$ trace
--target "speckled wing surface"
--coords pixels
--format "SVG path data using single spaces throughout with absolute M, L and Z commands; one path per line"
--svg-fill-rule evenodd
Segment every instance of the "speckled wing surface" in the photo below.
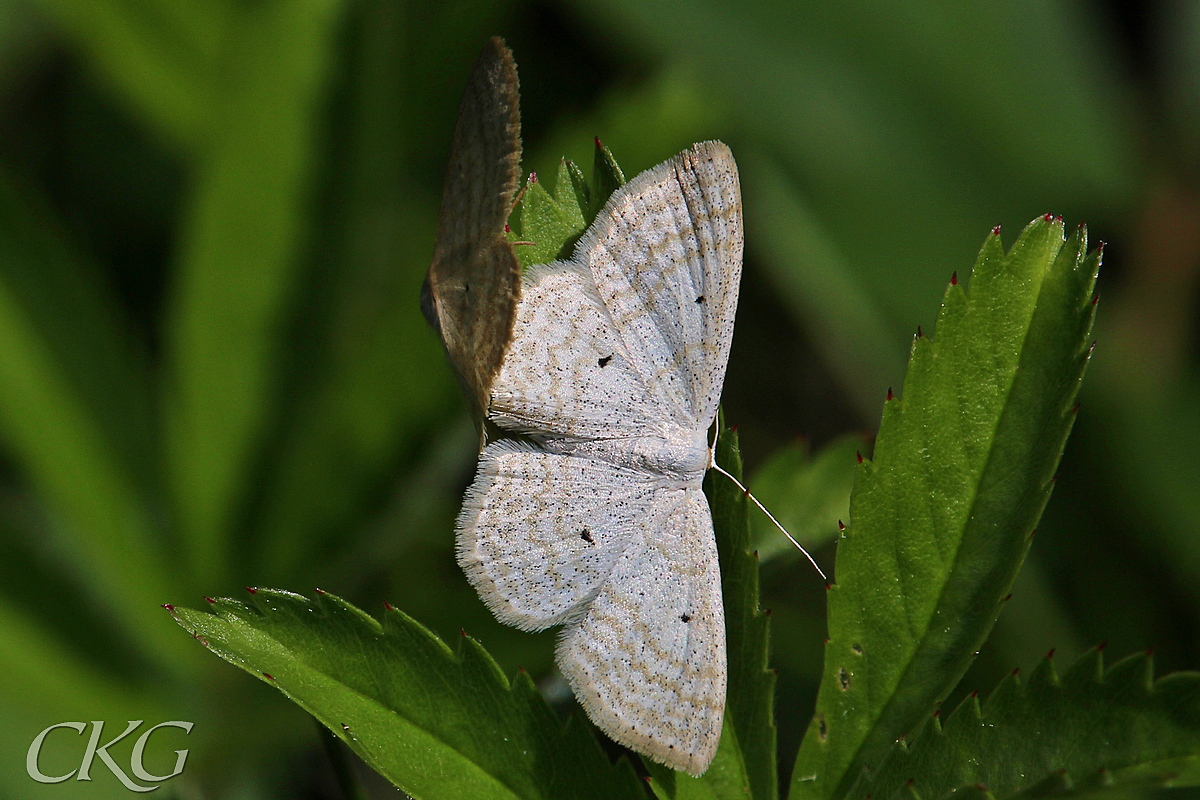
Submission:
M 737 168 L 729 149 L 719 142 L 705 142 L 636 177 L 614 193 L 578 244 L 572 259 L 532 268 L 525 276 L 510 345 L 492 387 L 487 418 L 501 428 L 525 435 L 522 443 L 499 441 L 485 448 L 458 522 L 458 560 L 487 605 L 504 622 L 532 630 L 563 624 L 557 662 L 589 717 L 613 739 L 673 768 L 699 775 L 709 767 L 720 737 L 726 688 L 725 635 L 719 571 L 711 517 L 701 484 L 712 458 L 706 436 L 716 414 L 732 337 L 741 269 L 742 217 Z
M 477 423 L 482 425 L 492 385 L 512 336 L 521 279 L 521 269 L 504 231 L 518 184 L 521 152 L 518 79 L 512 55 L 502 40 L 495 36 L 485 45 L 476 62 L 462 96 L 446 173 L 433 258 L 422 290 L 421 305 L 427 319 L 439 333 L 452 366 L 473 407 Z

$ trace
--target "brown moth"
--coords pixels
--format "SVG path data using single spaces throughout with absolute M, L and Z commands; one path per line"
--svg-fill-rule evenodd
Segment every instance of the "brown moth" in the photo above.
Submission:
M 518 187 L 521 150 L 518 80 L 514 58 L 502 39 L 493 36 L 480 52 L 463 93 L 450 151 L 441 204 L 434 255 L 421 292 L 421 308 L 428 321 L 438 331 L 451 364 L 469 400 L 482 443 L 491 387 L 511 340 L 521 284 L 521 269 L 504 229 Z

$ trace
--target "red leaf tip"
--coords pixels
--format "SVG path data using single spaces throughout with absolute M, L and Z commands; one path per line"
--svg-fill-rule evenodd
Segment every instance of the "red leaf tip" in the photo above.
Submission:
M 950 285 L 958 285 L 957 271 L 953 271 L 950 281 Z M 994 232 L 998 233 L 999 227 L 998 229 L 998 225 Z
M 917 338 L 923 338 L 924 336 L 922 326 L 918 325 L 917 328 L 917 332 L 916 334 Z
M 1107 641 L 1103 641 L 1097 645 L 1097 652 L 1103 652 L 1107 646 L 1108 642 Z
M 535 171 L 530 171 L 529 182 L 530 184 L 534 184 L 538 183 L 538 179 L 537 175 Z
M 1020 670 L 1020 667 L 1016 667 L 1012 669 L 1011 674 L 1013 677 L 1017 676 Z
M 1002 600 L 1002 602 L 1007 602 L 1012 599 L 1013 594 L 1009 592 Z
M 506 223 L 504 226 L 504 233 L 508 234 L 512 233 L 510 225 Z
M 169 612 L 173 612 L 175 608 L 174 604 L 165 603 L 160 606 Z
M 395 609 L 390 602 L 384 601 L 383 605 L 384 605 L 386 611 L 394 611 Z
M 1001 232 L 1001 225 L 995 225 L 991 231 L 992 235 L 999 236 Z
M 209 596 L 204 596 L 203 599 L 210 605 L 215 603 L 215 599 Z
M 1042 218 L 1045 222 L 1052 222 L 1054 219 L 1054 215 L 1051 213 L 1045 213 Z
M 856 457 L 857 463 L 862 464 L 864 460 L 862 455 L 861 452 L 856 452 Z
M 327 594 L 324 590 L 319 588 L 320 587 L 314 587 L 314 591 L 316 595 L 323 596 Z
M 1056 648 L 1052 648 L 1047 654 L 1045 658 L 1048 660 L 1050 660 L 1054 658 L 1056 652 Z
M 888 401 L 893 401 L 894 397 L 893 391 L 891 387 L 888 387 L 886 399 Z
M 838 522 L 838 526 L 840 531 L 844 531 L 846 528 L 845 524 L 839 518 Z
M 249 586 L 244 587 L 246 592 L 252 595 L 257 594 L 258 590 L 257 588 Z
M 596 148 L 599 149 L 603 148 L 602 143 L 598 136 L 594 136 L 594 143 Z
M 270 673 L 264 672 L 262 674 L 264 678 L 265 678 L 270 681 L 274 681 L 275 680 L 273 676 Z

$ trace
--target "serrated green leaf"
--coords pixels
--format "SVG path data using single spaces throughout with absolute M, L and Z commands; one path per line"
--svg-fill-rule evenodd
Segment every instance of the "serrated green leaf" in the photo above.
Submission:
M 587 215 L 581 199 L 591 195 L 591 190 L 577 183 L 577 167 L 564 159 L 560 161 L 552 195 L 532 172 L 526 183 L 519 203 L 520 237 L 513 236 L 515 251 L 522 268 L 570 257 L 576 241 L 590 223 L 591 215 Z
M 629 763 L 610 764 L 585 726 L 573 718 L 563 725 L 554 717 L 525 672 L 508 682 L 491 656 L 474 640 L 464 635 L 456 654 L 432 633 L 401 612 L 389 609 L 382 626 L 367 614 L 332 595 L 321 594 L 313 601 L 288 592 L 257 590 L 249 604 L 227 599 L 214 600 L 212 614 L 181 608 L 171 610 L 181 625 L 217 655 L 274 685 L 327 726 L 371 766 L 407 793 L 420 798 L 639 798 L 645 795 Z
M 1024 684 L 1015 673 L 1004 679 L 981 708 L 974 696 L 967 698 L 941 726 L 934 719 L 905 747 L 897 747 L 878 773 L 862 782 L 854 794 L 888 800 L 908 787 L 916 798 L 941 798 L 961 786 L 982 784 L 997 798 L 1059 797 L 1117 788 L 1197 785 L 1200 781 L 1200 673 L 1176 673 L 1154 681 L 1152 660 L 1148 654 L 1135 654 L 1105 669 L 1099 647 L 1086 654 L 1059 680 L 1051 658 L 1043 659 Z
M 822 545 L 837 534 L 839 521 L 849 520 L 849 499 L 854 477 L 855 454 L 864 447 L 863 436 L 848 435 L 828 444 L 814 455 L 804 441 L 780 448 L 757 472 L 749 487 L 753 493 L 799 543 L 811 549 Z M 763 514 L 751 512 L 752 549 L 757 551 L 761 562 L 778 559 L 789 564 L 804 557 Z
M 791 785 L 795 798 L 845 797 L 864 770 L 877 765 L 894 741 L 911 732 L 958 681 L 991 628 L 1028 547 L 1029 536 L 1050 493 L 1053 474 L 1074 417 L 1071 407 L 1086 363 L 1099 251 L 1087 256 L 1083 228 L 1065 243 L 1061 219 L 1040 218 L 1029 225 L 1006 255 L 996 232 L 985 241 L 967 292 L 954 280 L 946 291 L 934 339 L 916 336 L 903 392 L 886 403 L 873 459 L 860 465 L 851 502 L 851 521 L 837 552 L 836 584 L 829 593 L 829 641 L 816 712 L 800 750 Z
M 520 236 L 511 235 L 522 268 L 559 259 L 570 259 L 577 241 L 590 225 L 613 191 L 625 183 L 624 175 L 611 152 L 597 140 L 594 159 L 592 183 L 588 185 L 581 170 L 575 163 L 564 158 L 560 159 L 552 195 L 532 173 L 525 186 L 519 202 Z

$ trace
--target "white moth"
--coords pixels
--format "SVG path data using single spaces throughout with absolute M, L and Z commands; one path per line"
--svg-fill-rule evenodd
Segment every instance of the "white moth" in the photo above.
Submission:
M 486 604 L 501 621 L 530 631 L 564 624 L 556 662 L 590 719 L 613 739 L 670 767 L 698 775 L 708 768 L 720 739 L 726 691 L 726 650 L 720 577 L 711 516 L 701 483 L 713 457 L 706 435 L 717 413 L 733 331 L 744 247 L 738 169 L 727 146 L 706 141 L 641 174 L 613 194 L 568 260 L 531 268 L 523 278 L 512 338 L 491 387 L 486 418 L 501 429 L 524 435 L 528 443 L 501 440 L 485 447 L 458 521 L 457 560 Z

